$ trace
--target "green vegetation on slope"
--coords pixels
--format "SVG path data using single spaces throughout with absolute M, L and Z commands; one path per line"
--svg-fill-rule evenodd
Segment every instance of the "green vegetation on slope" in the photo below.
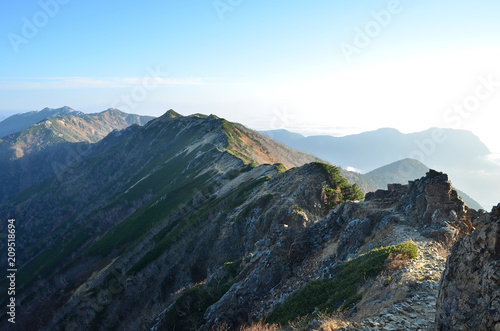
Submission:
M 238 261 L 225 263 L 223 267 L 223 276 L 219 279 L 215 279 L 208 284 L 200 284 L 186 291 L 174 304 L 166 313 L 162 322 L 163 326 L 168 326 L 169 329 L 174 330 L 186 331 L 199 329 L 204 323 L 203 317 L 206 310 L 220 299 L 230 288 L 234 284 L 234 279 L 237 275 L 242 261 Z
M 282 305 L 276 308 L 272 313 L 267 316 L 266 321 L 270 323 L 278 323 L 282 325 L 295 320 L 298 318 L 312 314 L 317 307 L 321 311 L 342 309 L 346 309 L 361 299 L 362 295 L 358 294 L 358 288 L 369 279 L 378 276 L 383 269 L 387 260 L 390 255 L 402 254 L 404 258 L 415 259 L 417 256 L 417 246 L 411 242 L 407 242 L 397 245 L 373 250 L 366 254 L 361 255 L 350 261 L 349 261 L 338 267 L 336 276 L 332 278 L 309 282 L 303 289 L 297 291 Z
M 286 172 L 287 169 L 286 168 L 282 163 L 277 163 L 276 165 L 275 163 L 276 169 L 279 172 L 277 173 L 282 173 Z
M 253 158 L 249 156 L 251 147 L 246 144 L 242 139 L 242 134 L 236 125 L 222 118 L 221 121 L 222 129 L 226 136 L 227 136 L 228 144 L 226 151 L 227 152 L 243 161 L 246 164 L 250 164 L 254 167 L 258 166 L 258 164 Z
M 19 272 L 16 285 L 18 289 L 24 289 L 29 287 L 39 277 L 44 277 L 52 272 L 75 251 L 91 237 L 88 232 L 80 227 L 75 227 L 65 236 L 64 240 L 61 238 L 44 250 L 32 260 L 22 267 L 21 272 Z M 3 301 L 4 297 L 2 294 L 1 298 Z
M 228 139 L 229 144 L 232 145 L 237 144 L 241 144 L 244 142 L 239 138 L 241 138 L 241 134 L 234 125 L 228 121 L 222 118 L 221 122 L 222 128 Z
M 138 240 L 154 226 L 177 210 L 181 206 L 191 200 L 196 194 L 206 191 L 210 185 L 208 183 L 209 179 L 213 174 L 209 173 L 196 177 L 198 173 L 202 171 L 206 165 L 204 162 L 192 163 L 192 156 L 185 152 L 175 156 L 175 151 L 192 143 L 195 132 L 191 135 L 187 133 L 170 144 L 174 147 L 146 167 L 129 182 L 136 184 L 115 200 L 122 200 L 133 201 L 141 198 L 145 192 L 150 192 L 155 196 L 149 203 L 139 209 L 132 215 L 109 231 L 89 249 L 90 255 L 99 256 L 105 256 L 115 249 L 122 249 L 125 244 Z M 198 150 L 205 153 L 206 157 L 209 157 L 211 149 L 207 146 L 201 146 Z M 164 158 L 169 158 L 165 164 Z M 188 172 L 184 171 L 189 168 Z
M 208 203 L 205 207 L 184 219 L 179 219 L 169 224 L 156 235 L 152 238 L 156 245 L 143 256 L 126 274 L 132 275 L 140 271 L 166 251 L 181 235 L 192 228 L 201 221 L 205 219 L 219 210 L 221 205 L 228 205 L 227 209 L 231 210 L 236 208 L 244 203 L 253 190 L 265 182 L 265 178 L 261 178 L 247 183 L 243 185 L 225 197 Z M 273 196 L 266 196 L 258 202 L 264 204 Z M 198 226 L 197 230 L 201 230 Z M 191 236 L 194 233 L 190 232 Z
M 148 206 L 140 209 L 130 217 L 125 220 L 106 233 L 104 236 L 89 249 L 89 254 L 96 256 L 105 256 L 115 249 L 123 247 L 123 245 L 141 237 L 145 233 L 154 225 L 172 213 L 176 211 L 178 207 L 192 199 L 199 189 L 204 187 L 210 175 L 206 174 L 195 179 L 183 186 L 170 192 L 168 198 L 152 206 Z
M 331 209 L 336 207 L 340 203 L 348 201 L 359 201 L 364 200 L 364 195 L 363 193 L 356 184 L 350 185 L 347 180 L 340 174 L 340 170 L 336 167 L 325 163 L 315 162 L 314 164 L 321 169 L 327 178 L 330 188 L 325 188 L 324 192 L 326 196 L 326 203 L 327 207 Z

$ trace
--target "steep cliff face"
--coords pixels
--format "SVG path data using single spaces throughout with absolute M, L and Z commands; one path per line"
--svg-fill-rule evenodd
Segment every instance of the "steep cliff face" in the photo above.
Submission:
M 457 242 L 452 248 L 441 280 L 439 298 L 437 307 L 436 330 L 500 330 L 500 205 L 494 207 L 491 213 L 481 216 L 475 224 L 478 228 L 473 233 Z

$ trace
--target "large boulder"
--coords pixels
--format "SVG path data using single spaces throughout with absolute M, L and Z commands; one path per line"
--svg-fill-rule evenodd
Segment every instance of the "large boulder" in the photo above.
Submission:
M 437 305 L 436 330 L 500 330 L 500 204 L 489 214 L 483 215 L 476 224 L 480 226 L 477 230 L 454 244 L 441 280 L 439 296 Z

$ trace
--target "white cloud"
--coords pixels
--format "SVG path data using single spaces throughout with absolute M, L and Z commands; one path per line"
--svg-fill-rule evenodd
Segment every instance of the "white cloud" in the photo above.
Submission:
M 495 164 L 500 166 L 500 154 L 491 154 L 486 157 L 487 160 L 492 162 L 495 163 Z
M 360 173 L 364 173 L 363 171 L 354 167 L 349 166 L 345 168 L 347 170 L 353 172 Z

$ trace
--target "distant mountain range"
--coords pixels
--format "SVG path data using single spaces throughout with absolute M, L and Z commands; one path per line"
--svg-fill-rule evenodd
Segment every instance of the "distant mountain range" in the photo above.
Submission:
M 431 166 L 442 165 L 458 162 L 465 163 L 466 166 L 473 165 L 476 159 L 489 155 L 490 151 L 479 139 L 469 131 L 449 129 L 431 129 L 421 132 L 404 134 L 395 129 L 386 128 L 342 137 L 325 136 L 327 135 L 305 137 L 299 134 L 289 132 L 285 130 L 265 131 L 263 133 L 296 149 L 307 151 L 345 168 L 354 167 L 364 173 L 393 162 L 409 157 L 420 161 Z M 464 159 L 465 154 L 468 158 Z M 434 138 L 439 135 L 438 139 Z
M 144 125 L 154 117 L 127 114 L 115 109 L 109 109 L 100 113 L 88 114 L 77 112 L 68 107 L 57 109 L 46 108 L 39 112 L 33 112 L 11 116 L 0 123 L 3 133 L 15 131 L 0 139 L 0 200 L 6 196 L 19 192 L 37 182 L 57 173 L 66 167 L 85 158 L 89 145 L 102 139 L 114 130 L 122 130 L 134 124 Z
M 25 113 L 17 114 L 11 116 L 3 120 L 0 124 L 0 138 L 1 138 L 10 134 L 22 131 L 43 120 L 47 118 L 54 118 L 58 116 L 71 115 L 80 117 L 85 115 L 84 113 L 76 111 L 69 107 L 65 106 L 64 107 L 55 109 L 53 108 L 45 108 L 40 111 L 33 111 Z
M 394 129 L 382 129 L 343 137 L 323 136 L 311 136 L 307 137 L 284 130 L 264 131 L 263 133 L 296 149 L 313 154 L 333 164 L 362 173 L 368 173 L 375 169 L 403 159 L 410 158 L 417 160 L 431 168 L 446 172 L 450 177 L 455 185 L 472 196 L 488 209 L 500 199 L 500 195 L 495 188 L 500 185 L 500 166 L 487 158 L 492 153 L 479 139 L 469 131 L 449 129 L 438 129 L 434 128 L 421 132 L 404 134 Z M 402 168 L 395 173 L 406 171 Z
M 98 114 L 88 114 L 74 110 L 70 107 L 64 106 L 64 107 L 55 109 L 53 108 L 45 108 L 40 111 L 35 111 L 13 115 L 5 119 L 0 122 L 0 138 L 25 130 L 45 119 L 54 119 L 58 117 L 70 116 L 65 119 L 69 119 L 73 124 L 80 125 L 85 122 L 88 124 L 93 124 L 94 130 L 100 130 L 94 135 L 101 136 L 106 134 L 113 130 L 106 130 L 106 124 L 114 126 L 114 129 L 122 129 L 132 124 L 144 125 L 155 117 L 149 116 L 142 116 L 131 114 L 125 114 L 116 109 L 109 109 L 101 113 L 101 116 L 108 116 L 109 120 L 118 122 L 98 123 Z M 93 141 L 98 140 L 97 138 L 90 135 L 88 140 Z M 81 122 L 76 124 L 78 118 L 82 118 Z M 88 123 L 94 121 L 94 123 Z

